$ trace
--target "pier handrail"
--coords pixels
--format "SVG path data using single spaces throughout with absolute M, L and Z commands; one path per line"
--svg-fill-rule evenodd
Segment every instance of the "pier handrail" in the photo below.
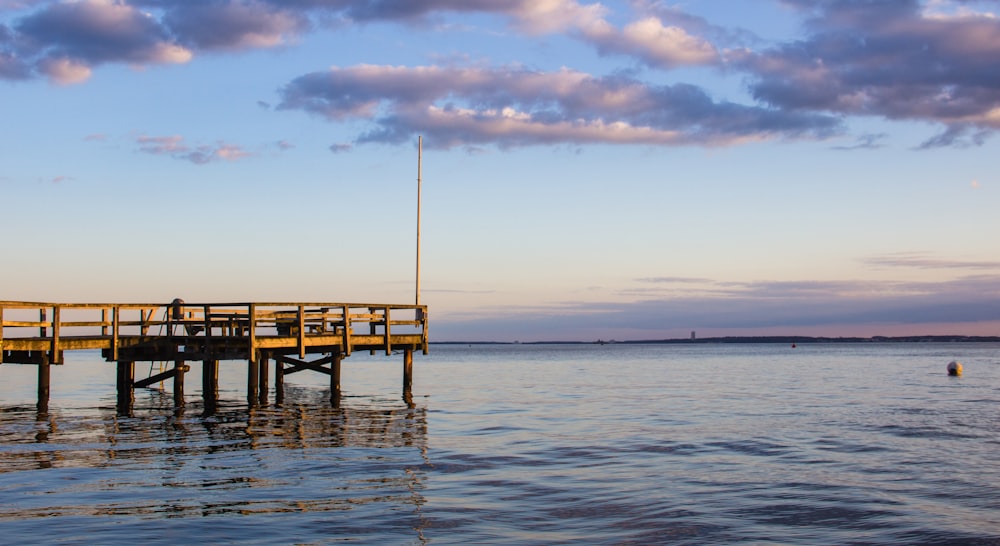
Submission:
M 74 340 L 106 341 L 105 347 L 113 351 L 111 360 L 118 360 L 119 339 L 126 337 L 177 337 L 200 338 L 224 337 L 245 339 L 252 359 L 262 340 L 269 338 L 295 338 L 299 355 L 305 355 L 307 338 L 319 336 L 338 336 L 345 353 L 351 354 L 353 328 L 368 324 L 368 336 L 381 336 L 387 353 L 391 352 L 391 336 L 397 327 L 420 336 L 422 351 L 427 352 L 427 307 L 423 305 L 367 303 L 318 302 L 160 303 L 56 303 L 0 300 L 0 364 L 6 351 L 18 340 L 31 340 L 46 347 L 54 362 L 61 362 L 61 352 Z

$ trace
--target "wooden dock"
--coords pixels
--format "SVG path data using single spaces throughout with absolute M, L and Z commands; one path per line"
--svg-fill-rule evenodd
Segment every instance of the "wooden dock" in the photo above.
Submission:
M 130 414 L 134 400 L 134 391 L 172 378 L 175 404 L 183 406 L 186 362 L 202 361 L 202 390 L 207 412 L 215 407 L 218 397 L 218 367 L 220 361 L 244 361 L 247 365 L 247 400 L 250 405 L 265 403 L 269 389 L 269 363 L 273 360 L 276 398 L 283 397 L 283 376 L 307 370 L 330 375 L 331 403 L 340 405 L 341 360 L 356 351 L 403 353 L 403 389 L 404 399 L 411 390 L 413 353 L 418 350 L 428 353 L 427 307 L 418 305 L 336 303 L 186 303 L 178 299 L 168 304 L 97 304 L 0 301 L 0 364 L 38 365 L 38 411 L 47 411 L 51 366 L 62 364 L 65 351 L 100 349 L 105 360 L 117 364 L 117 388 L 119 413 Z M 135 362 L 170 362 L 172 368 L 147 378 L 135 379 Z

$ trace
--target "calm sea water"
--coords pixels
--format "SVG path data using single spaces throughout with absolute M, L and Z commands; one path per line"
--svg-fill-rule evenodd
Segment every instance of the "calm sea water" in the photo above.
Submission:
M 803 544 L 1000 544 L 1000 344 L 736 345 L 609 345 L 432 346 L 431 355 L 416 355 L 411 403 L 401 397 L 402 358 L 355 354 L 344 361 L 342 407 L 330 408 L 325 376 L 290 375 L 283 405 L 246 408 L 244 363 L 221 363 L 221 408 L 206 416 L 200 403 L 198 363 L 192 363 L 186 407 L 176 411 L 169 391 L 139 390 L 133 416 L 115 416 L 114 368 L 95 353 L 68 354 L 66 366 L 53 368 L 50 412 L 39 415 L 34 407 L 35 367 L 0 365 L 0 542 L 91 544 L 183 543 L 324 544 L 344 542 L 390 544 L 559 544 L 701 544 L 741 542 Z M 947 377 L 944 366 L 953 358 L 964 362 L 964 377 Z

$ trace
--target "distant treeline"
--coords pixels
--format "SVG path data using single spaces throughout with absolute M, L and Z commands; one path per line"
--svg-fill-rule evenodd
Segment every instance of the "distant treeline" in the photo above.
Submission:
M 928 335 L 919 336 L 900 336 L 890 337 L 884 336 L 862 337 L 821 337 L 799 336 L 738 336 L 692 339 L 675 339 L 621 342 L 624 343 L 682 343 L 686 344 L 709 343 L 782 343 L 786 344 L 821 343 L 861 343 L 886 342 L 1000 342 L 1000 336 Z
M 940 343 L 945 342 L 1000 342 L 1000 336 L 927 335 L 909 336 L 837 337 L 785 336 L 739 336 L 713 337 L 690 339 L 686 338 L 654 340 L 602 341 L 549 341 L 527 342 L 502 342 L 484 341 L 460 342 L 456 341 L 432 342 L 438 344 L 463 344 L 467 345 L 482 344 L 636 344 L 719 344 L 728 343 L 732 344 L 769 343 L 796 344 L 821 343 L 843 343 L 930 342 Z

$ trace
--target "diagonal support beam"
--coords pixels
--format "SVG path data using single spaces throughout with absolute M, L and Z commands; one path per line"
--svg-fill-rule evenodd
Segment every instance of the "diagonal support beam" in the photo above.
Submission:
M 173 377 L 177 374 L 177 369 L 176 367 L 166 371 L 132 383 L 134 388 L 144 388 L 155 383 L 157 383 Z M 188 371 L 190 367 L 186 365 L 182 366 L 184 372 Z

